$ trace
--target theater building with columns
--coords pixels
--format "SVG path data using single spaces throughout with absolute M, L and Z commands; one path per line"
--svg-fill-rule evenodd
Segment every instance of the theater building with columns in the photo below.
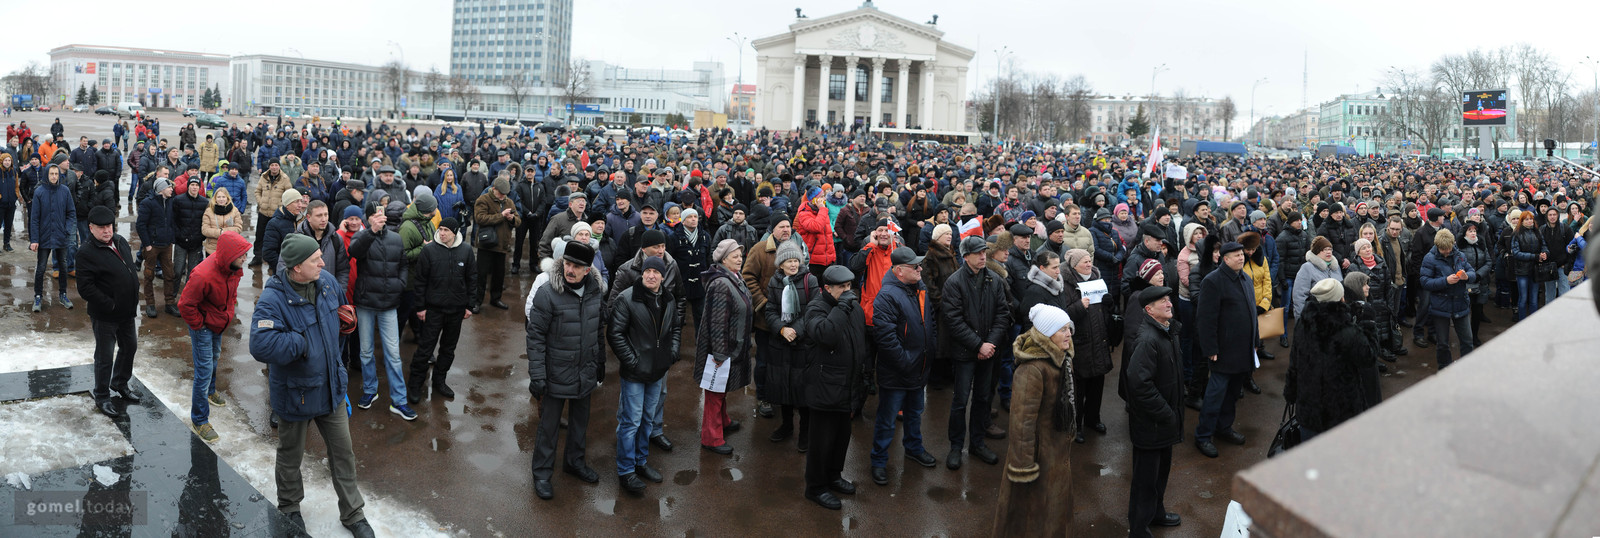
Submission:
M 967 72 L 975 51 L 946 41 L 935 19 L 921 24 L 880 11 L 869 1 L 855 10 L 817 18 L 798 16 L 786 32 L 750 42 L 757 54 L 755 120 L 752 127 L 779 130 L 834 124 L 925 129 L 943 131 L 966 131 Z

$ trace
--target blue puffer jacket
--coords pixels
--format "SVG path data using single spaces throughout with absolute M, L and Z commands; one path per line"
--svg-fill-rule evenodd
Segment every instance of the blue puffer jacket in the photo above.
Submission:
M 343 409 L 349 379 L 338 348 L 340 323 L 337 310 L 344 302 L 345 296 L 333 275 L 324 270 L 316 284 L 318 296 L 314 304 L 302 297 L 291 288 L 287 272 L 280 272 L 267 281 L 256 305 L 250 327 L 250 352 L 256 361 L 268 364 L 271 409 L 284 421 L 304 421 Z
M 1420 272 L 1420 282 L 1424 289 L 1430 292 L 1429 301 L 1429 311 L 1431 315 L 1458 318 L 1470 315 L 1470 300 L 1468 292 L 1468 284 L 1477 278 L 1476 272 L 1459 249 L 1455 249 L 1447 256 L 1440 254 L 1436 246 L 1424 258 Z M 1460 270 L 1466 272 L 1467 278 L 1454 284 L 1449 284 L 1446 278 Z
M 880 388 L 894 390 L 918 390 L 926 385 L 929 359 L 933 358 L 934 315 L 936 305 L 932 304 L 922 283 L 907 285 L 890 272 L 883 277 L 882 286 L 873 302 L 873 325 L 868 329 L 877 345 L 877 381 Z M 922 304 L 919 309 L 919 294 Z
M 72 228 L 77 220 L 75 203 L 70 190 L 63 184 L 52 184 L 47 181 L 36 187 L 29 217 L 28 231 L 31 243 L 38 243 L 40 248 L 51 249 L 68 247 Z
M 216 188 L 226 188 L 232 200 L 235 207 L 241 208 L 241 211 L 249 207 L 249 191 L 245 179 L 241 176 L 230 176 L 225 173 L 218 175 L 211 180 L 210 187 L 213 190 L 206 195 L 214 198 Z
M 257 168 L 260 170 L 266 170 L 269 164 L 281 154 L 277 147 L 277 143 L 270 138 L 267 140 L 271 145 L 264 144 L 257 150 Z

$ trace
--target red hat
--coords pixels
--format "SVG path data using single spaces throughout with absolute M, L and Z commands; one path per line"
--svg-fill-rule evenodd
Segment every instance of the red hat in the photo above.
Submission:
M 698 178 L 703 177 L 703 174 L 701 170 L 697 169 L 695 170 L 694 170 L 690 173 L 690 177 Z
M 1148 282 L 1152 281 L 1155 275 L 1162 270 L 1161 262 L 1153 258 L 1145 260 L 1141 265 L 1139 272 L 1140 278 Z

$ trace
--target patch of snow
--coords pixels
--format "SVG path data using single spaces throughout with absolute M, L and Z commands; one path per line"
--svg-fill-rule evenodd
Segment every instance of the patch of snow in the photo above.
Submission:
M 95 478 L 101 485 L 109 487 L 115 484 L 121 480 L 121 475 L 111 470 L 109 467 L 100 465 L 93 465 L 93 473 Z
M 27 490 L 31 489 L 31 480 L 29 476 L 21 472 L 13 472 L 5 476 L 7 483 L 13 487 L 18 489 Z
M 93 400 L 85 393 L 0 404 L 0 440 L 0 472 L 7 475 L 18 473 L 27 476 L 58 469 L 70 468 L 130 455 L 134 449 L 111 420 L 95 410 Z
M 80 365 L 93 363 L 93 348 L 92 337 L 86 342 L 77 342 L 67 338 L 51 338 L 48 344 L 34 331 L 18 331 L 4 337 L 0 337 L 0 349 L 6 350 L 6 359 L 0 362 L 0 373 L 30 371 Z

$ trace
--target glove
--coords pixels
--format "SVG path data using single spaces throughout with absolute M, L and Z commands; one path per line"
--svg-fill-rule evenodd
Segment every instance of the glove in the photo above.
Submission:
M 546 386 L 544 381 L 540 380 L 530 380 L 529 390 L 535 399 L 542 399 L 546 391 Z

